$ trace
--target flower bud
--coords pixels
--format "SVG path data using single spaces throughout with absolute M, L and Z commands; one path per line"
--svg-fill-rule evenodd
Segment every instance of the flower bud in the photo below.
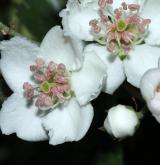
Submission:
M 112 135 L 117 138 L 123 138 L 127 136 L 132 136 L 134 134 L 136 127 L 137 126 L 139 122 L 138 117 L 135 111 L 130 107 L 129 107 L 122 105 L 118 105 L 114 107 L 113 107 L 108 111 L 108 115 L 105 120 L 104 123 L 104 127 L 108 133 Z

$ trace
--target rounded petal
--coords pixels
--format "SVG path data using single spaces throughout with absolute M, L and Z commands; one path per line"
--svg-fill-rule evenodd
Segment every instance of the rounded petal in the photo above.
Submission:
M 97 4 L 98 0 L 95 4 L 95 0 L 90 0 L 84 1 L 84 0 L 79 3 L 78 0 L 74 1 L 70 0 L 72 1 L 68 1 L 67 8 L 61 11 L 60 15 L 62 18 L 62 23 L 65 33 L 65 35 L 73 36 L 82 40 L 88 41 L 92 41 L 93 40 L 93 36 L 90 32 L 91 27 L 89 25 L 90 20 L 94 19 L 99 18 L 99 14 L 97 8 Z
M 53 145 L 61 144 L 61 143 L 73 141 L 77 141 L 79 140 L 85 135 L 89 128 L 93 117 L 93 109 L 91 105 L 89 104 L 85 106 L 80 106 L 74 97 L 68 103 L 66 103 L 63 105 L 56 108 L 43 119 L 43 125 L 45 129 L 49 132 L 49 139 L 50 139 L 49 143 Z
M 38 53 L 39 53 L 39 49 L 37 45 L 24 38 L 20 37 L 15 37 L 8 41 L 2 41 L 0 44 L 1 55 L 2 55 L 0 63 L 1 72 L 4 78 L 11 89 L 16 92 L 22 92 L 23 90 L 22 86 L 23 86 L 24 81 L 30 81 L 32 72 L 31 74 L 29 67 L 29 66 L 34 63 Z
M 26 100 L 19 94 L 14 93 L 3 103 L 2 108 L 0 112 L 0 126 L 3 134 L 10 135 L 8 134 L 16 133 L 18 137 L 24 140 L 31 141 L 37 141 L 46 140 L 47 138 L 46 132 L 44 130 L 41 123 L 43 123 L 42 122 L 41 118 L 37 116 L 37 109 L 34 105 L 32 106 L 26 105 Z
M 144 18 L 151 19 L 151 24 L 149 26 L 149 35 L 146 37 L 145 42 L 150 45 L 160 45 L 160 29 L 159 31 L 160 23 L 160 11 L 159 13 L 160 5 L 160 1 L 158 0 L 147 0 L 146 4 L 145 5 L 143 10 L 142 11 L 142 17 Z
M 72 75 L 71 80 L 72 88 L 75 92 L 78 102 L 79 100 L 80 105 L 84 105 L 98 96 L 102 89 L 107 76 L 106 73 L 107 68 L 106 67 L 98 56 L 92 51 L 90 52 L 85 52 L 85 57 L 84 61 L 83 68 L 77 72 L 73 72 Z
M 82 53 L 83 49 L 83 45 L 82 41 L 79 40 L 74 38 L 64 36 L 63 34 L 63 30 L 59 27 L 61 26 L 55 26 L 47 33 L 42 42 L 40 48 L 41 49 L 40 54 L 43 58 L 49 62 L 49 61 L 53 61 L 57 63 L 62 63 L 66 65 L 69 70 L 76 70 L 80 68 L 82 64 L 83 59 L 83 55 Z
M 158 60 L 160 56 L 160 48 L 156 47 L 152 47 L 148 45 L 144 44 L 142 45 L 136 45 L 134 49 L 130 51 L 128 58 L 127 57 L 124 61 L 124 65 L 125 71 L 127 77 L 127 81 L 133 85 L 134 86 L 139 88 L 140 85 L 140 81 L 144 73 L 148 70 L 152 68 L 156 68 L 158 65 Z
M 153 99 L 153 98 L 155 94 L 156 89 L 160 82 L 160 69 L 156 68 L 157 69 L 151 69 L 146 72 L 143 76 L 141 80 L 140 87 L 141 93 L 143 97 L 146 101 L 148 101 L 152 99 Z
M 120 86 L 125 79 L 124 68 L 123 70 L 123 65 L 122 61 L 118 58 L 116 58 L 109 53 L 106 49 L 106 47 L 94 44 L 90 44 L 90 45 L 86 47 L 86 51 L 91 51 L 91 50 L 95 51 L 98 56 L 104 63 L 107 68 L 106 73 L 107 71 L 107 77 L 104 89 L 102 90 L 105 92 L 111 94 Z
M 105 128 L 108 132 L 109 133 L 117 138 L 123 138 L 127 136 L 132 136 L 134 134 L 136 126 L 137 126 L 138 122 L 138 118 L 135 112 L 127 107 L 122 105 L 118 105 L 114 107 L 113 107 L 110 109 L 109 110 L 108 115 L 104 122 L 104 126 Z

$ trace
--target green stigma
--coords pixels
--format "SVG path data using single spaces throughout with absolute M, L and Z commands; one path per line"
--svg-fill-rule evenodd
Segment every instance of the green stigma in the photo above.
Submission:
M 117 31 L 121 32 L 126 30 L 127 26 L 127 24 L 125 20 L 121 19 L 119 20 L 118 20 L 116 24 L 117 30 Z
M 41 91 L 45 93 L 48 93 L 50 90 L 50 84 L 46 81 L 44 81 L 41 85 Z

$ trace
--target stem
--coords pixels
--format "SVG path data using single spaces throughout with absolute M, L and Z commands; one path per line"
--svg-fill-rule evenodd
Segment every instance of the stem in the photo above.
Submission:
M 148 112 L 148 109 L 146 105 L 138 112 L 136 112 L 138 118 L 141 119 L 145 116 L 144 115 Z

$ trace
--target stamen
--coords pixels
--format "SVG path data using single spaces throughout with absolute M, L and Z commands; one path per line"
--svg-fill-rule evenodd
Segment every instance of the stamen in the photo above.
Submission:
M 38 58 L 35 62 L 35 65 L 31 65 L 30 68 L 34 75 L 33 76 L 34 79 L 37 84 L 35 88 L 29 83 L 27 82 L 23 83 L 24 95 L 28 101 L 30 101 L 36 98 L 35 104 L 39 109 L 44 110 L 48 110 L 62 103 L 67 99 L 71 98 L 72 97 L 74 92 L 71 89 L 69 77 L 70 77 L 70 73 L 66 70 L 66 68 L 64 64 L 57 64 L 52 61 L 47 65 L 45 63 L 43 59 Z
M 128 7 L 131 11 L 139 11 L 140 7 L 140 5 L 136 4 L 129 4 Z
M 38 68 L 42 68 L 45 64 L 44 60 L 40 58 L 37 58 L 36 61 L 35 61 Z
M 118 9 L 116 9 L 114 10 L 115 16 L 117 20 L 121 18 L 122 14 L 122 12 Z
M 128 8 L 127 4 L 124 2 L 120 5 L 123 7 L 123 10 L 127 10 Z
M 98 0 L 98 3 L 99 5 L 102 9 L 106 7 L 107 4 L 112 4 L 113 2 L 113 0 Z
M 104 8 L 106 6 L 107 2 L 107 0 L 99 0 L 98 3 L 98 5 L 102 8 Z
M 109 19 L 107 16 L 106 16 L 102 14 L 100 20 L 103 24 L 104 23 L 110 20 Z

